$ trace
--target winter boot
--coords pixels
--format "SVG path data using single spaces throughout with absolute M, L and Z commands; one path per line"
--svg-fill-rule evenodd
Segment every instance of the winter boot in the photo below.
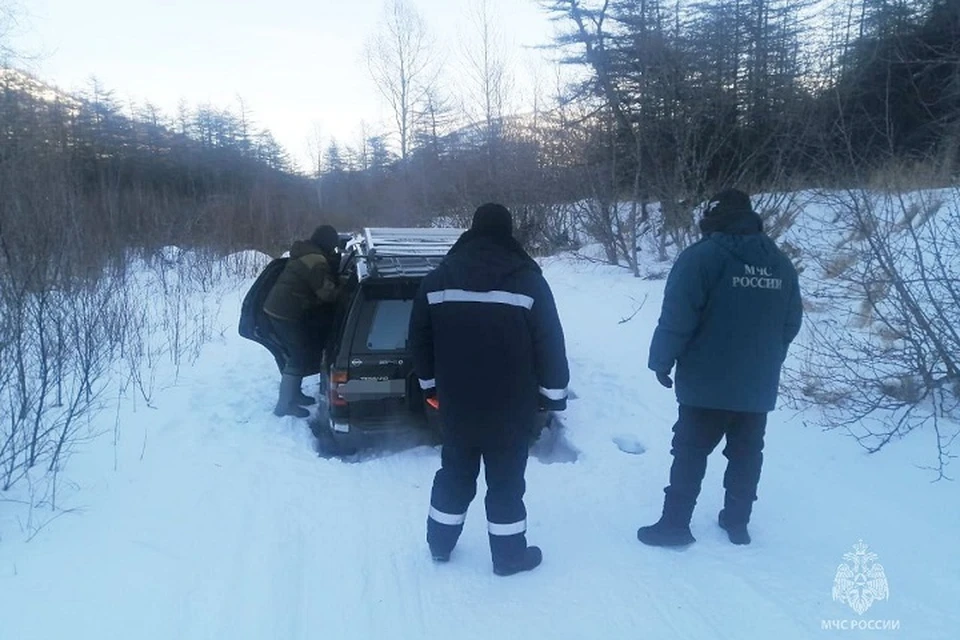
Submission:
M 500 562 L 494 561 L 493 569 L 495 574 L 499 576 L 509 576 L 518 573 L 533 570 L 541 564 L 542 560 L 542 553 L 540 548 L 536 546 L 528 546 L 525 550 L 524 554 L 518 559 L 511 562 Z
M 287 374 L 282 374 L 279 390 L 279 398 L 276 406 L 274 410 L 274 414 L 279 417 L 286 416 L 292 416 L 302 418 L 310 417 L 309 411 L 297 405 L 296 400 L 297 394 L 300 393 L 300 386 L 302 378 Z
M 435 550 L 431 549 L 431 554 L 434 561 L 438 563 L 445 563 L 450 560 L 451 552 L 447 551 L 443 551 Z
M 649 546 L 668 547 L 682 547 L 697 542 L 690 530 L 689 524 L 675 523 L 662 517 L 657 523 L 638 529 L 637 536 L 639 541 Z
M 667 489 L 661 517 L 658 522 L 652 525 L 640 528 L 637 532 L 638 541 L 650 546 L 669 547 L 682 547 L 697 542 L 691 533 L 689 525 L 695 505 L 695 500 L 679 497 Z
M 751 540 L 747 528 L 751 515 L 754 501 L 752 498 L 744 499 L 728 490 L 725 495 L 724 506 L 718 515 L 718 525 L 726 531 L 730 540 L 733 544 L 742 545 L 750 544 Z
M 730 542 L 736 545 L 748 545 L 752 542 L 748 531 L 746 522 L 731 522 L 724 509 L 719 512 L 718 517 L 718 525 L 727 532 Z

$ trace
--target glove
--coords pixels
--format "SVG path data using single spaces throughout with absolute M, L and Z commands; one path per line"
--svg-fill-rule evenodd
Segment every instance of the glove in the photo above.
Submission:
M 656 375 L 657 379 L 662 386 L 668 389 L 673 388 L 673 381 L 670 376 L 670 372 L 669 371 L 665 372 L 657 372 Z

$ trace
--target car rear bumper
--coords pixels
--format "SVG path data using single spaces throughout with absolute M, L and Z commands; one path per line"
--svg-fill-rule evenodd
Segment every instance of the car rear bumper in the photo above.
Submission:
M 370 417 L 360 419 L 340 418 L 330 418 L 330 429 L 335 433 L 347 434 L 360 432 L 371 434 L 397 432 L 417 428 L 423 429 L 431 426 L 424 416 L 408 413 L 403 415 L 398 414 L 374 418 Z
M 351 415 L 347 412 L 335 413 L 330 417 L 329 428 L 338 439 L 353 441 L 372 441 L 378 438 L 413 431 L 424 431 L 439 436 L 443 431 L 443 425 L 438 410 L 426 404 L 423 413 L 417 413 L 407 410 L 402 410 L 379 414 L 368 414 L 361 416 Z M 537 415 L 532 434 L 534 441 L 538 438 L 541 432 L 552 424 L 555 413 L 548 411 L 540 411 Z

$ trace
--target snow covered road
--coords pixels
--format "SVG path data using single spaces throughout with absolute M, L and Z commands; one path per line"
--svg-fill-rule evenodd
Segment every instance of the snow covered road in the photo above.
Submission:
M 693 524 L 698 543 L 683 552 L 645 548 L 634 538 L 637 527 L 657 520 L 667 475 L 674 400 L 645 369 L 647 347 L 657 316 L 664 283 L 640 281 L 612 269 L 555 258 L 546 265 L 566 330 L 576 396 L 553 443 L 539 446 L 528 470 L 529 540 L 544 549 L 544 565 L 534 572 L 505 579 L 492 574 L 481 500 L 475 501 L 451 564 L 435 566 L 427 554 L 424 533 L 429 488 L 440 455 L 425 445 L 352 463 L 318 458 L 305 422 L 270 415 L 276 384 L 272 359 L 263 349 L 236 336 L 234 328 L 240 298 L 225 307 L 223 340 L 208 346 L 195 367 L 182 373 L 178 384 L 157 394 L 153 408 L 125 406 L 120 414 L 122 438 L 116 450 L 108 435 L 71 460 L 59 504 L 77 510 L 48 523 L 29 543 L 25 509 L 0 501 L 0 640 L 202 639 L 609 638 L 817 638 L 846 633 L 821 629 L 825 621 L 895 621 L 900 629 L 859 633 L 933 640 L 960 637 L 960 556 L 955 545 L 960 525 L 960 489 L 955 482 L 935 482 L 915 465 L 926 463 L 931 443 L 921 434 L 869 458 L 840 433 L 820 433 L 786 410 L 772 415 L 751 547 L 733 547 L 714 521 L 722 500 L 723 456 L 713 455 Z M 837 567 L 860 539 L 878 554 L 889 581 L 891 595 L 861 616 L 830 597 Z M 33 527 L 51 513 L 34 511 Z M 646 304 L 630 321 L 620 324 L 646 299 Z M 112 431 L 113 415 L 103 417 L 106 431 Z

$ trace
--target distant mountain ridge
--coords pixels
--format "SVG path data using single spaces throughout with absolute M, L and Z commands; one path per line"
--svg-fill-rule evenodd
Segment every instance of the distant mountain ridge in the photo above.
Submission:
M 0 67 L 0 88 L 7 88 L 27 94 L 36 99 L 52 103 L 57 102 L 79 108 L 83 102 L 73 95 L 39 79 L 30 73 L 17 69 L 12 68 Z

